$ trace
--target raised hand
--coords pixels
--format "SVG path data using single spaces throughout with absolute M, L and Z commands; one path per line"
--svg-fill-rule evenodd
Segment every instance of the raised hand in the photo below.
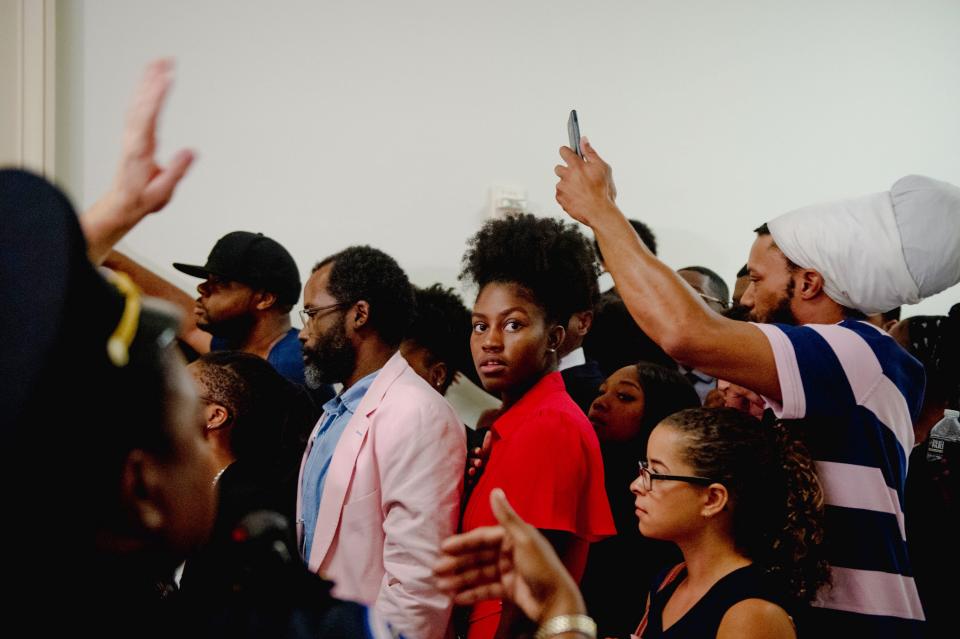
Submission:
M 194 159 L 194 153 L 186 148 L 176 152 L 166 166 L 159 165 L 155 157 L 157 121 L 173 80 L 173 62 L 164 58 L 149 64 L 128 111 L 124 131 L 121 157 L 111 189 L 81 216 L 81 222 L 88 244 L 88 253 L 93 263 L 100 263 L 116 243 L 147 214 L 160 210 L 169 202 L 177 185 L 189 169 Z
M 717 393 L 718 397 L 713 400 L 712 407 L 730 407 L 749 414 L 761 420 L 766 406 L 764 399 L 756 393 L 748 389 L 721 379 L 717 383 Z
M 173 62 L 167 58 L 151 62 L 148 66 L 128 112 L 124 131 L 122 155 L 115 178 L 113 189 L 128 215 L 141 216 L 159 210 L 169 202 L 175 188 L 190 166 L 194 158 L 193 151 L 182 149 L 176 153 L 165 167 L 159 165 L 155 159 L 157 120 L 173 81 Z
M 571 217 L 592 227 L 598 215 L 615 208 L 616 190 L 610 166 L 599 156 L 585 136 L 581 140 L 582 159 L 571 149 L 565 146 L 560 148 L 560 154 L 565 163 L 555 166 L 555 173 L 560 179 L 556 187 L 556 199 L 561 206 Z
M 582 614 L 585 608 L 582 598 L 573 579 L 566 570 L 547 539 L 532 526 L 523 521 L 510 506 L 502 490 L 494 488 L 490 497 L 492 510 L 500 525 L 480 528 L 448 538 L 441 546 L 442 555 L 434 570 L 439 589 L 452 593 L 457 604 L 468 605 L 487 599 L 507 599 L 513 602 L 529 617 L 538 623 L 560 614 Z

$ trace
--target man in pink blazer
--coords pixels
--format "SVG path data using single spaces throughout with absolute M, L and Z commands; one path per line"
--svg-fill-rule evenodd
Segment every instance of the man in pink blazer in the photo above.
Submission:
M 410 638 L 440 638 L 446 636 L 453 602 L 434 587 L 431 571 L 442 540 L 456 531 L 466 450 L 464 428 L 447 402 L 405 362 L 397 350 L 413 309 L 413 291 L 407 277 L 394 259 L 371 247 L 351 247 L 318 263 L 304 290 L 303 329 L 300 334 L 308 383 L 343 383 L 343 391 L 324 405 L 324 412 L 310 438 L 301 466 L 297 505 L 298 543 L 310 569 L 335 582 L 334 595 L 372 605 L 397 629 Z

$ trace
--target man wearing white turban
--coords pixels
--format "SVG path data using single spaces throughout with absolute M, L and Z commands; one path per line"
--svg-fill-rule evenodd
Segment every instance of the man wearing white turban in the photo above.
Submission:
M 794 211 L 760 227 L 748 260 L 751 282 L 741 301 L 751 312 L 752 323 L 729 320 L 709 309 L 688 285 L 644 247 L 614 201 L 616 193 L 610 168 L 583 138 L 583 159 L 566 146 L 559 151 L 566 164 L 557 165 L 557 200 L 569 215 L 593 229 L 622 298 L 642 330 L 680 363 L 754 391 L 779 418 L 806 420 L 805 440 L 816 462 L 826 501 L 826 550 L 834 585 L 818 594 L 804 634 L 825 632 L 832 636 L 915 637 L 923 635 L 923 612 L 907 556 L 902 507 L 907 458 L 914 443 L 912 421 L 920 409 L 924 383 L 923 368 L 882 331 L 859 319 L 944 290 L 960 281 L 960 188 L 914 175 L 898 181 L 890 191 L 862 198 Z M 738 612 L 743 623 L 761 622 L 747 609 Z

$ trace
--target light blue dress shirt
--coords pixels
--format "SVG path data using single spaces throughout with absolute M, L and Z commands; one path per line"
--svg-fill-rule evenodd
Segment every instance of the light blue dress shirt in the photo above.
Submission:
M 323 405 L 323 413 L 320 419 L 321 426 L 316 432 L 303 472 L 301 488 L 301 511 L 303 530 L 303 553 L 305 561 L 309 561 L 316 524 L 327 472 L 339 439 L 367 391 L 378 374 L 379 370 L 364 377 L 349 388 Z

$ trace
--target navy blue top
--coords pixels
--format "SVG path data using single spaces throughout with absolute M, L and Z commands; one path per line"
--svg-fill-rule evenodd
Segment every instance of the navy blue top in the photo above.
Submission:
M 652 590 L 647 626 L 642 639 L 679 639 L 683 638 L 700 639 L 716 637 L 721 621 L 728 610 L 739 602 L 749 599 L 760 599 L 774 603 L 784 609 L 796 623 L 799 607 L 757 564 L 751 564 L 725 575 L 715 584 L 679 619 L 667 629 L 663 629 L 663 610 L 673 593 L 686 576 L 685 567 L 678 575 L 675 580 L 658 592 Z

